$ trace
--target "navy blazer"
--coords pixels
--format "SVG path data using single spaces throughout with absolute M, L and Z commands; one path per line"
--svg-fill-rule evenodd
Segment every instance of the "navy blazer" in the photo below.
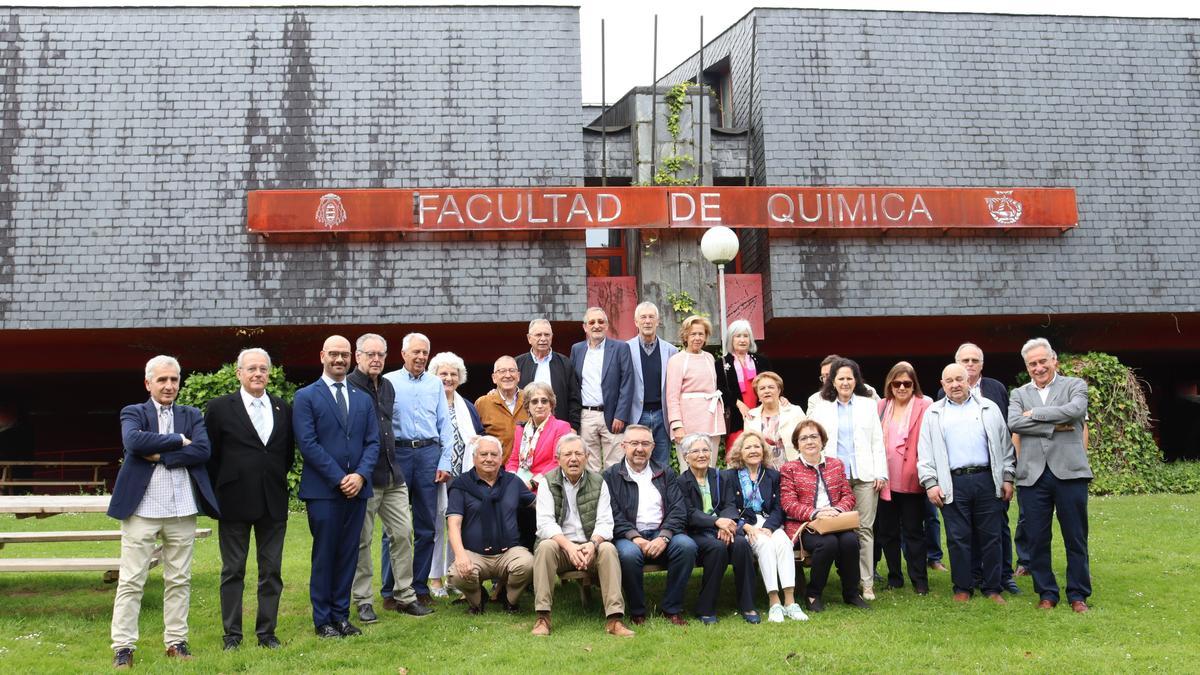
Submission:
M 985 376 L 981 378 L 981 383 L 980 385 L 983 396 L 996 404 L 1002 412 L 1002 416 L 1006 415 L 1009 408 L 1009 403 L 1010 399 L 1007 387 L 997 380 Z M 945 397 L 944 389 L 940 387 L 934 400 L 940 400 Z
M 601 379 L 601 385 L 603 400 L 603 412 L 606 426 L 611 430 L 614 419 L 618 419 L 627 424 L 638 422 L 632 418 L 632 408 L 635 391 L 635 381 L 629 348 L 626 343 L 606 337 L 604 345 L 604 352 Z M 583 366 L 587 350 L 587 341 L 582 341 L 572 346 L 571 359 L 582 401 Z
M 552 387 L 557 401 L 554 413 L 556 419 L 567 421 L 575 431 L 580 429 L 581 417 L 580 386 L 573 367 L 566 356 L 552 351 L 549 364 Z M 522 388 L 532 382 L 536 374 L 537 366 L 531 353 L 527 351 L 515 357 L 519 372 L 518 386 Z
M 762 465 L 759 471 L 763 473 L 758 488 L 763 501 L 763 512 L 766 517 L 763 527 L 773 531 L 783 526 L 784 514 L 780 498 L 780 473 L 774 469 Z M 731 493 L 731 502 L 738 513 L 739 527 L 744 524 L 757 522 L 757 514 L 746 505 L 738 474 L 739 469 L 730 468 L 723 471 L 722 476 Z
M 687 531 L 692 534 L 715 534 L 716 522 L 721 517 L 737 520 L 738 514 L 731 500 L 732 493 L 731 486 L 718 470 L 710 467 L 707 472 L 707 479 L 714 510 L 713 514 L 704 513 L 703 501 L 696 478 L 690 469 L 682 471 L 677 480 L 687 511 Z
M 135 513 L 144 496 L 156 464 L 144 458 L 156 454 L 160 455 L 159 462 L 168 468 L 186 467 L 201 511 L 214 518 L 219 517 L 217 502 L 212 490 L 206 466 L 211 454 L 209 441 L 201 412 L 195 406 L 173 405 L 173 434 L 158 433 L 158 413 L 153 401 L 149 399 L 143 403 L 126 406 L 120 413 L 124 457 L 113 490 L 107 515 L 123 521 Z M 181 435 L 192 441 L 187 447 L 183 445 Z
M 357 498 L 364 499 L 372 496 L 371 476 L 379 454 L 379 432 L 374 401 L 368 393 L 347 382 L 347 393 L 349 405 L 348 423 L 344 426 L 337 411 L 334 396 L 322 378 L 296 392 L 293 404 L 293 422 L 296 441 L 303 458 L 303 469 L 299 490 L 300 499 L 344 499 L 338 485 L 348 473 L 357 473 L 365 479 Z

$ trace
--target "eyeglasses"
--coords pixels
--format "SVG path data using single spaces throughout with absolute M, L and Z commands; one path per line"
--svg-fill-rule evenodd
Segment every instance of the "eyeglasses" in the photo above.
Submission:
M 711 450 L 706 447 L 698 447 L 700 448 L 694 448 L 689 450 L 686 454 L 711 454 Z
M 519 370 L 515 368 L 502 368 L 500 369 L 495 369 L 493 374 L 515 374 L 519 373 Z
M 528 401 L 528 405 L 547 405 L 551 403 L 550 399 L 546 398 L 533 398 Z
M 654 447 L 654 441 L 643 441 L 627 440 L 623 442 L 628 446 L 635 448 L 650 448 Z
M 799 436 L 797 440 L 802 443 L 810 441 L 820 441 L 820 434 L 807 434 Z
M 333 351 L 326 351 L 325 354 L 331 359 L 349 359 L 351 355 L 351 352 Z
M 370 360 L 380 359 L 384 359 L 387 355 L 387 351 L 361 351 L 361 350 L 357 352 L 361 354 Z
M 911 381 L 892 381 L 891 385 L 893 389 L 903 389 L 912 388 L 915 384 Z
M 602 325 L 607 324 L 607 320 L 603 319 L 593 319 L 586 322 L 587 325 Z

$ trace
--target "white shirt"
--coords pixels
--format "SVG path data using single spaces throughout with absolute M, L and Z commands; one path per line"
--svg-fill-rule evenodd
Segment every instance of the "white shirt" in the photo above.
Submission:
M 597 348 L 587 347 L 583 364 L 581 385 L 582 405 L 587 406 L 602 406 L 604 403 L 601 382 L 603 365 L 605 342 L 601 342 Z
M 1055 373 L 1051 380 L 1047 383 L 1045 387 L 1038 387 L 1035 382 L 1035 388 L 1044 406 L 1048 400 L 1049 388 L 1057 378 L 1057 373 Z
M 156 462 L 150 480 L 135 515 L 146 518 L 167 518 L 192 516 L 198 512 L 188 472 L 185 467 L 168 468 L 160 462 Z M 164 419 L 162 412 L 164 408 L 156 400 L 154 404 L 159 433 L 183 436 L 173 432 L 173 411 Z
M 341 389 L 345 402 L 344 411 L 348 417 L 349 411 L 349 383 L 344 379 L 338 383 L 326 374 L 322 374 L 321 379 L 326 385 L 335 403 L 337 402 L 337 389 L 335 383 L 343 385 Z
M 271 404 L 270 399 L 265 393 L 260 397 L 256 398 L 248 392 L 244 388 L 240 388 L 241 398 L 249 417 L 253 422 L 255 414 L 253 407 L 255 402 L 261 402 L 262 406 L 260 409 L 263 420 L 263 433 L 268 440 L 272 433 L 274 424 Z
M 537 536 L 542 539 L 549 539 L 561 534 L 573 543 L 582 544 L 589 540 L 585 533 L 577 506 L 578 486 L 573 484 L 564 475 L 563 486 L 563 518 L 561 524 L 556 520 L 554 512 L 554 501 L 550 489 L 543 484 L 537 493 L 536 509 L 537 517 Z M 612 540 L 614 524 L 609 494 L 606 483 L 601 482 L 601 489 L 597 504 L 596 518 L 592 536 L 608 540 Z
M 660 530 L 664 517 L 664 506 L 662 496 L 652 482 L 653 474 L 649 461 L 641 472 L 634 471 L 626 461 L 625 466 L 628 473 L 638 486 L 638 509 L 635 522 L 635 527 L 639 532 L 647 530 Z
M 550 368 L 550 364 L 553 352 L 548 352 L 544 358 L 540 359 L 531 351 L 530 354 L 533 361 L 536 365 L 535 373 L 532 381 L 552 385 Z
M 818 476 L 816 486 L 815 509 L 821 509 L 830 507 L 831 503 L 820 465 L 815 465 L 810 463 L 801 456 L 801 461 L 807 466 L 815 468 Z

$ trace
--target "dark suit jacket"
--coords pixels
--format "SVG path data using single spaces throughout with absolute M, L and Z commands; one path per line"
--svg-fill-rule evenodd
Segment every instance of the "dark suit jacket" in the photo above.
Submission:
M 581 413 L 580 386 L 573 368 L 567 357 L 552 351 L 550 363 L 551 383 L 556 399 L 555 417 L 560 420 L 567 421 L 574 430 L 579 431 Z M 522 388 L 533 381 L 537 367 L 531 353 L 527 351 L 515 358 L 520 373 L 519 386 Z
M 722 398 L 727 415 L 726 432 L 730 434 L 744 429 L 744 422 L 741 413 L 736 404 L 742 397 L 732 354 L 728 354 L 715 362 L 717 385 L 722 394 Z M 762 353 L 750 353 L 750 358 L 755 364 L 756 372 L 760 373 L 771 370 L 771 361 Z
M 379 453 L 379 434 L 374 402 L 367 393 L 352 384 L 348 384 L 347 393 L 349 404 L 348 422 L 344 426 L 337 411 L 334 397 L 323 380 L 320 379 L 296 392 L 293 407 L 293 424 L 296 440 L 304 461 L 299 493 L 300 499 L 344 499 L 338 486 L 343 478 L 350 473 L 357 473 L 366 480 L 356 498 L 363 499 L 372 496 L 371 476 Z
M 759 483 L 759 492 L 763 501 L 763 512 L 765 516 L 764 528 L 774 531 L 783 525 L 784 516 L 780 499 L 780 472 L 765 466 L 759 469 L 763 474 Z M 731 468 L 722 471 L 723 489 L 728 488 L 731 494 L 731 502 L 738 514 L 739 527 L 745 523 L 755 523 L 758 515 L 747 507 L 738 476 L 738 469 Z
M 716 521 L 722 517 L 738 520 L 738 514 L 731 500 L 733 489 L 718 470 L 710 467 L 707 472 L 707 480 L 713 504 L 714 514 L 705 513 L 703 509 L 703 501 L 696 478 L 689 469 L 682 472 L 677 480 L 687 511 L 687 529 L 689 534 L 715 534 Z
M 985 376 L 981 378 L 981 391 L 984 397 L 995 403 L 1004 416 L 1009 407 L 1009 393 L 1007 387 L 997 380 Z M 940 400 L 945 397 L 945 393 L 943 389 L 939 388 L 936 395 L 935 400 Z
M 291 409 L 284 400 L 268 393 L 269 409 L 273 419 L 273 429 L 266 445 L 261 441 L 247 412 L 239 389 L 236 393 L 217 398 L 209 402 L 205 418 L 212 450 L 208 471 L 222 509 L 221 520 L 232 522 L 253 522 L 265 519 L 284 521 L 288 515 L 288 491 L 287 474 L 294 462 L 295 448 Z
M 371 479 L 372 487 L 405 486 L 404 470 L 397 457 L 393 422 L 395 391 L 393 383 L 382 375 L 378 379 L 378 387 L 369 376 L 356 368 L 347 375 L 346 381 L 356 386 L 369 395 L 375 408 L 380 440 L 379 453 Z
M 637 422 L 631 419 L 632 404 L 634 395 L 635 381 L 628 344 L 611 338 L 605 338 L 601 382 L 605 423 L 611 431 L 613 419 L 619 419 L 627 424 Z M 582 372 L 587 350 L 587 341 L 582 341 L 572 346 L 571 360 L 576 377 L 578 381 L 577 386 L 581 393 L 582 383 Z M 582 393 L 580 399 L 582 405 Z
M 107 514 L 122 521 L 134 514 L 142 500 L 156 463 L 145 460 L 148 455 L 160 454 L 160 462 L 168 468 L 187 467 L 200 510 L 211 517 L 219 517 L 218 503 L 212 491 L 206 467 L 210 454 L 210 446 L 202 415 L 196 407 L 177 405 L 173 407 L 173 434 L 158 433 L 158 413 L 153 401 L 149 399 L 144 403 L 125 406 L 120 415 L 124 456 L 113 490 Z M 181 435 L 187 437 L 192 443 L 183 446 Z

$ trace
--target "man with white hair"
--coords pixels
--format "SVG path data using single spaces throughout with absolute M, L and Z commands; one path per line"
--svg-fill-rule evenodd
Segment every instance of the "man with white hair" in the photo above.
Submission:
M 621 438 L 626 425 L 634 421 L 631 415 L 634 392 L 634 378 L 628 345 L 608 337 L 609 327 L 607 314 L 599 306 L 586 309 L 583 324 L 586 339 L 572 346 L 571 361 L 579 383 L 582 408 L 580 434 L 587 450 L 589 469 L 598 472 L 622 461 Z
M 635 321 L 639 334 L 627 341 L 629 348 L 634 377 L 631 421 L 651 428 L 654 434 L 655 448 L 651 456 L 653 462 L 664 465 L 669 461 L 670 447 L 670 437 L 665 420 L 666 382 L 667 362 L 678 350 L 674 345 L 656 336 L 660 321 L 659 309 L 653 302 L 643 302 L 635 307 Z
M 174 357 L 159 354 L 146 363 L 143 382 L 150 395 L 149 401 L 124 407 L 120 415 L 124 456 L 113 490 L 107 515 L 121 521 L 121 565 L 111 624 L 111 641 L 116 669 L 131 668 L 139 634 L 138 621 L 144 587 L 155 551 L 156 539 L 162 538 L 164 644 L 167 657 L 182 660 L 192 659 L 188 643 L 188 613 L 190 601 L 190 573 L 197 512 L 219 518 L 216 499 L 212 491 L 206 467 L 211 452 L 203 417 L 198 408 L 174 404 L 180 385 L 181 366 Z
M 1016 478 L 1024 514 L 1029 560 L 1028 570 L 1040 599 L 1038 608 L 1053 609 L 1060 600 L 1060 591 L 1051 563 L 1051 519 L 1056 510 L 1067 559 L 1067 599 L 1075 613 L 1087 612 L 1091 586 L 1087 538 L 1088 525 L 1087 510 L 1088 485 L 1093 476 L 1088 462 L 1086 449 L 1087 383 L 1081 379 L 1058 374 L 1057 356 L 1047 339 L 1035 338 L 1025 343 L 1020 352 L 1032 381 L 1013 391 L 1008 412 L 1008 427 L 1020 439 Z

